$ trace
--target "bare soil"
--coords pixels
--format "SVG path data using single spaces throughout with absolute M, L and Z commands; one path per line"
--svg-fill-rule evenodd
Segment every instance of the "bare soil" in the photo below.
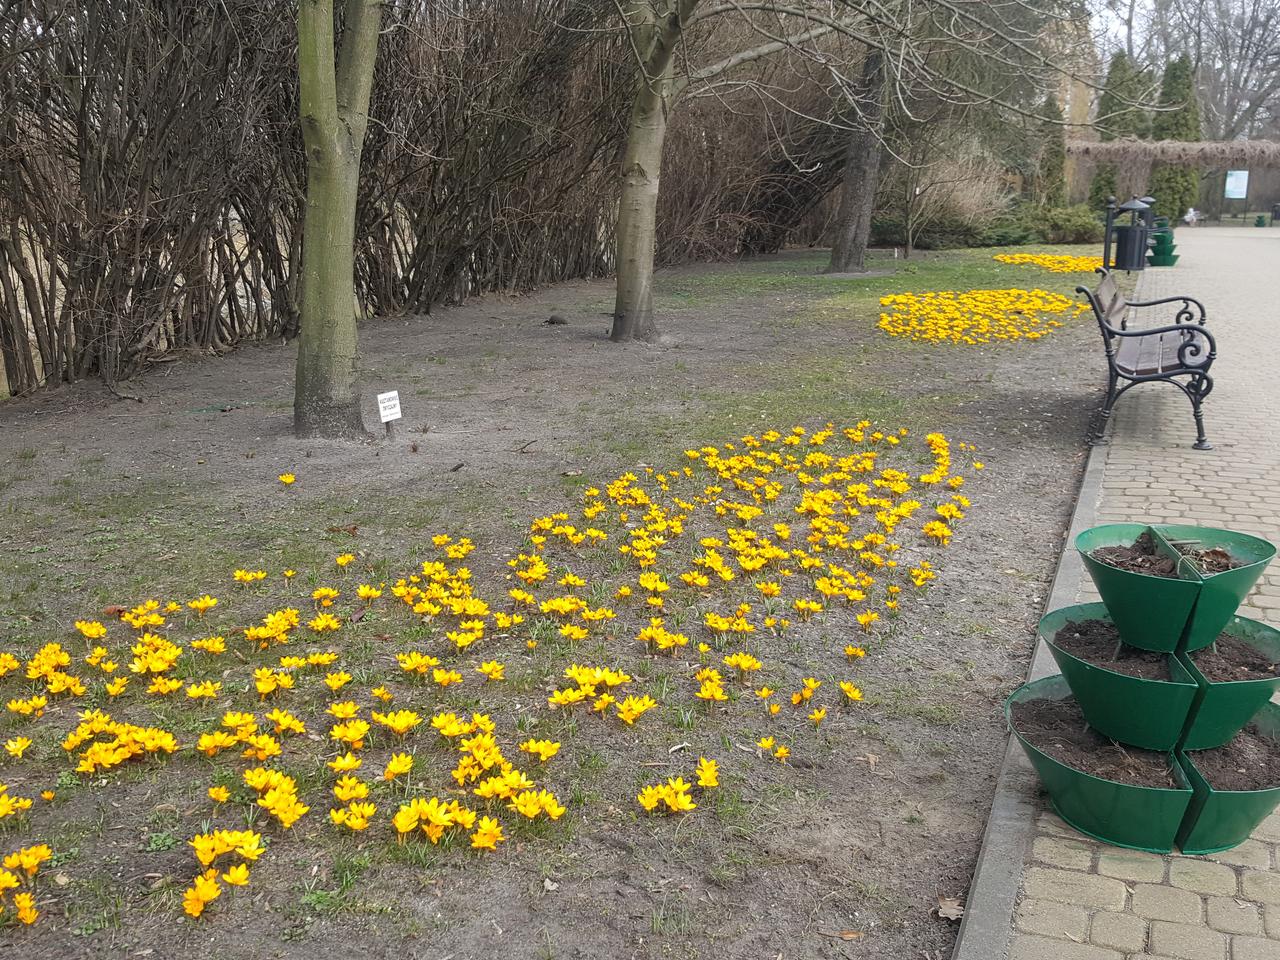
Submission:
M 1177 579 L 1176 561 L 1159 550 L 1150 532 L 1143 532 L 1133 544 L 1098 548 L 1091 552 L 1091 556 L 1101 562 L 1125 571 L 1163 578 Z
M 1246 791 L 1270 789 L 1280 786 L 1280 744 L 1272 738 L 1262 735 L 1254 725 L 1250 725 L 1224 746 L 1213 750 L 1195 751 L 1189 754 L 1196 767 L 1214 789 L 1224 791 Z
M 1133 677 L 1152 680 L 1170 680 L 1168 655 L 1135 648 L 1121 642 L 1118 630 L 1109 621 L 1087 620 L 1079 622 L 1069 622 L 1054 635 L 1055 643 L 1065 651 L 1090 664 Z
M 1280 665 L 1244 640 L 1223 631 L 1212 646 L 1190 653 L 1191 658 L 1210 682 L 1224 682 L 1274 679 Z
M 522 298 L 489 298 L 422 317 L 383 318 L 361 327 L 367 422 L 375 423 L 374 393 L 398 388 L 406 415 L 393 437 L 358 444 L 295 440 L 291 433 L 293 344 L 271 344 L 160 365 L 117 391 L 87 384 L 0 404 L 0 648 L 27 655 L 50 639 L 68 640 L 72 621 L 113 604 L 223 590 L 234 567 L 319 569 L 350 548 L 370 575 L 402 570 L 429 555 L 432 532 L 466 533 L 499 564 L 519 543 L 530 517 L 578 502 L 584 485 L 678 459 L 683 449 L 768 428 L 871 420 L 974 442 L 987 470 L 969 473 L 973 503 L 931 587 L 857 669 L 867 699 L 856 713 L 831 718 L 784 766 L 756 764 L 688 819 L 637 817 L 634 782 L 686 764 L 685 751 L 747 739 L 735 729 L 652 724 L 636 740 L 578 755 L 558 790 L 583 797 L 550 835 L 512 843 L 487 859 L 458 848 L 415 860 L 380 839 L 338 836 L 324 821 L 325 784 L 307 784 L 314 811 L 262 861 L 250 886 L 197 923 L 182 919 L 179 898 L 194 863 L 184 842 L 207 822 L 209 769 L 197 757 L 81 781 L 53 737 L 42 738 L 21 763 L 6 762 L 2 775 L 17 793 L 58 783 L 58 801 L 37 808 L 3 845 L 49 841 L 57 857 L 41 874 L 39 924 L 1 934 L 22 960 L 132 957 L 304 958 L 385 957 L 944 957 L 951 951 L 957 925 L 935 915 L 938 898 L 966 896 L 1006 739 L 998 703 L 1026 671 L 1036 623 L 1067 525 L 1102 384 L 1094 331 L 1077 319 L 1041 341 L 960 349 L 891 339 L 875 327 L 879 295 L 911 289 L 1029 286 L 1068 291 L 1077 279 L 991 264 L 991 250 L 877 263 L 890 277 L 820 278 L 821 252 L 661 273 L 658 302 L 666 346 L 616 345 L 607 340 L 610 285 L 583 281 Z M 832 670 L 830 654 L 849 638 L 813 633 L 801 644 L 762 650 L 792 673 Z M 58 705 L 49 730 L 74 727 L 76 708 Z M 0 698 L 16 696 L 27 684 L 14 674 L 0 682 Z M 289 469 L 300 481 L 285 492 L 274 478 Z M 20 728 L 6 715 L 0 741 Z
M 1014 727 L 1028 741 L 1050 757 L 1070 767 L 1098 778 L 1136 786 L 1153 787 L 1177 787 L 1166 754 L 1118 744 L 1088 727 L 1083 714 L 1073 698 L 1061 699 L 1036 699 L 1014 702 L 1011 713 Z

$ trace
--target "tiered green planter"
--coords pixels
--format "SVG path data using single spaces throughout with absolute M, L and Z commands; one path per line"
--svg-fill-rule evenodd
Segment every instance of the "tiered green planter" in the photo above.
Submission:
M 1203 777 L 1195 764 L 1195 754 L 1179 751 L 1178 758 L 1194 791 L 1193 799 L 1176 842 L 1183 853 L 1193 855 L 1214 853 L 1234 847 L 1248 839 L 1255 829 L 1280 803 L 1280 787 L 1251 791 L 1233 791 L 1215 790 Z M 1267 702 L 1255 717 L 1250 718 L 1262 736 L 1280 741 L 1280 707 Z
M 1176 247 L 1173 230 L 1166 228 L 1152 233 L 1152 246 L 1148 253 L 1148 263 L 1152 266 L 1171 266 L 1175 265 L 1180 255 L 1175 253 Z
M 1123 640 L 1129 645 L 1150 651 L 1171 652 L 1178 648 L 1196 650 L 1211 643 L 1234 614 L 1276 552 L 1273 545 L 1259 537 L 1215 528 L 1179 525 L 1107 524 L 1081 532 L 1075 546 Z M 1149 532 L 1158 551 L 1176 562 L 1177 578 L 1158 577 L 1114 568 L 1090 556 L 1097 548 L 1130 545 L 1144 532 Z M 1193 564 L 1170 546 L 1170 541 L 1195 540 L 1202 549 L 1221 547 L 1246 564 L 1222 573 L 1201 575 Z
M 1186 666 L 1174 656 L 1169 657 L 1170 681 L 1138 678 L 1086 662 L 1057 646 L 1053 636 L 1068 623 L 1092 620 L 1111 621 L 1104 604 L 1092 603 L 1063 608 L 1046 615 L 1039 623 L 1039 635 L 1047 645 L 1090 726 L 1100 733 L 1114 740 L 1151 750 L 1170 751 L 1176 746 L 1185 726 L 1189 712 L 1200 688 Z
M 1280 802 L 1280 787 L 1254 791 L 1217 791 L 1209 785 L 1196 767 L 1194 751 L 1222 747 L 1252 721 L 1263 735 L 1280 741 L 1280 707 L 1268 702 L 1280 688 L 1280 677 L 1210 683 L 1190 655 L 1214 642 L 1223 629 L 1274 662 L 1280 662 L 1280 631 L 1235 613 L 1276 552 L 1275 546 L 1259 538 L 1223 529 L 1177 525 L 1111 524 L 1082 531 L 1075 544 L 1103 602 L 1072 606 L 1046 614 L 1038 630 L 1063 673 L 1021 686 L 1005 702 L 1006 719 L 1036 770 L 1057 814 L 1082 832 L 1111 844 L 1164 853 L 1176 844 L 1187 854 L 1213 853 L 1240 844 Z M 1117 742 L 1169 754 L 1177 788 L 1139 787 L 1098 778 L 1060 763 L 1026 740 L 1012 724 L 1012 704 L 1025 700 L 1074 697 L 1091 728 Z M 1170 680 L 1145 680 L 1085 662 L 1057 646 L 1054 636 L 1068 621 L 1105 620 L 1112 622 L 1126 645 L 1169 655 Z M 1176 577 L 1158 577 L 1118 569 L 1089 556 L 1100 547 L 1131 545 L 1143 532 L 1150 532 L 1156 550 L 1175 561 Z M 1243 565 L 1219 574 L 1202 574 L 1172 544 L 1192 540 L 1199 549 L 1223 548 Z
M 1210 749 L 1224 745 L 1246 726 L 1280 688 L 1280 676 L 1251 680 L 1210 682 L 1197 667 L 1193 657 L 1183 654 L 1178 657 L 1200 690 L 1194 716 L 1180 747 L 1183 751 Z M 1227 632 L 1275 662 L 1280 662 L 1280 631 L 1252 619 L 1235 616 L 1224 626 Z
M 1143 532 L 1151 532 L 1157 549 L 1177 561 L 1177 555 L 1152 528 L 1144 524 L 1110 524 L 1083 531 L 1076 539 L 1076 548 L 1123 640 L 1129 645 L 1151 651 L 1172 653 L 1176 649 L 1202 588 L 1198 579 L 1166 578 L 1122 570 L 1095 559 L 1090 554 L 1098 548 L 1131 545 Z
M 1180 575 L 1195 577 L 1201 584 L 1199 595 L 1191 615 L 1186 637 L 1185 650 L 1197 650 L 1211 643 L 1231 619 L 1276 553 L 1276 547 L 1264 539 L 1246 534 L 1214 528 L 1182 525 L 1159 525 L 1152 528 L 1163 542 L 1197 540 L 1200 548 L 1222 548 L 1239 560 L 1246 561 L 1244 565 L 1222 573 L 1201 575 L 1188 560 L 1180 566 Z
M 1094 777 L 1057 761 L 1026 740 L 1012 724 L 1012 707 L 1015 702 L 1038 699 L 1061 699 L 1072 695 L 1062 676 L 1052 676 L 1020 686 L 1005 702 L 1005 715 L 1049 795 L 1053 808 L 1062 819 L 1085 834 L 1112 844 L 1160 853 L 1170 853 L 1193 793 L 1177 763 L 1171 763 L 1172 773 L 1184 785 L 1179 788 L 1140 787 Z

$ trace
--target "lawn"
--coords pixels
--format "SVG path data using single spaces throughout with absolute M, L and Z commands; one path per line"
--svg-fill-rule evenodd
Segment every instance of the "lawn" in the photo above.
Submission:
M 617 347 L 606 340 L 609 285 L 587 282 L 364 326 L 363 363 L 367 390 L 400 389 L 407 415 L 394 438 L 354 445 L 295 440 L 288 433 L 292 348 L 274 344 L 162 366 L 127 386 L 141 401 L 115 399 L 90 384 L 0 406 L 1 649 L 24 663 L 0 679 L 4 702 L 42 695 L 51 674 L 76 676 L 85 692 L 46 693 L 41 717 L 4 712 L 0 740 L 31 739 L 21 758 L 0 757 L 0 780 L 33 807 L 0 820 L 0 854 L 42 841 L 53 851 L 35 878 L 39 920 L 0 932 L 31 958 L 184 953 L 225 957 L 514 953 L 524 956 L 903 956 L 949 950 L 955 924 L 935 914 L 940 897 L 963 898 L 986 815 L 1002 734 L 997 695 L 1026 670 L 1034 624 L 1066 524 L 1100 380 L 1089 317 L 1070 315 L 1043 337 L 968 346 L 893 338 L 877 326 L 882 296 L 945 290 L 1032 288 L 1065 295 L 1088 277 L 994 262 L 990 250 L 875 261 L 871 278 L 823 277 L 821 252 L 662 272 L 657 299 L 666 345 Z M 258 833 L 264 852 L 221 854 L 215 900 L 191 839 L 221 830 Z M 133 726 L 94 731 L 63 748 L 87 709 Z M 87 746 L 114 736 L 155 748 L 126 759 Z M 207 594 L 219 602 L 201 614 L 188 603 Z M 403 753 L 412 769 L 386 770 Z

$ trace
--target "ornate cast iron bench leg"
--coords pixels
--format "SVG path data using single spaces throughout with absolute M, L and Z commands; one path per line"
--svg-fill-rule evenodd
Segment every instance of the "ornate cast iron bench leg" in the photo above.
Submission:
M 1203 401 L 1213 389 L 1213 380 L 1209 374 L 1197 374 L 1192 377 L 1188 385 L 1188 393 L 1191 400 L 1197 431 L 1197 440 L 1193 448 L 1199 450 L 1213 450 L 1212 444 L 1208 442 L 1205 432 L 1202 408 Z
M 1115 403 L 1119 396 L 1118 383 L 1118 376 L 1112 370 L 1109 374 L 1109 379 L 1105 401 L 1100 413 L 1098 429 L 1091 441 L 1092 445 L 1099 446 L 1110 444 L 1106 434 Z

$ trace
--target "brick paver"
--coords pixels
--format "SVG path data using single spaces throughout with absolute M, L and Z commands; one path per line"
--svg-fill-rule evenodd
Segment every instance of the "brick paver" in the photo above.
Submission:
M 1212 371 L 1217 385 L 1205 407 L 1211 452 L 1192 450 L 1195 434 L 1188 401 L 1172 386 L 1138 386 L 1118 403 L 1104 465 L 1095 522 L 1143 521 L 1200 523 L 1230 527 L 1280 542 L 1280 268 L 1280 230 L 1205 229 L 1177 234 L 1182 260 L 1176 268 L 1143 273 L 1138 300 L 1187 293 L 1204 301 L 1220 353 Z M 1242 848 L 1209 857 L 1158 856 L 1119 849 L 1082 837 L 1047 811 L 1037 819 L 1008 950 L 1009 958 L 1122 958 L 1128 960 L 1280 960 L 1280 815 L 1273 815 Z M 1280 626 L 1280 566 L 1273 565 L 1246 602 L 1246 615 Z M 1097 599 L 1085 577 L 1078 602 Z

